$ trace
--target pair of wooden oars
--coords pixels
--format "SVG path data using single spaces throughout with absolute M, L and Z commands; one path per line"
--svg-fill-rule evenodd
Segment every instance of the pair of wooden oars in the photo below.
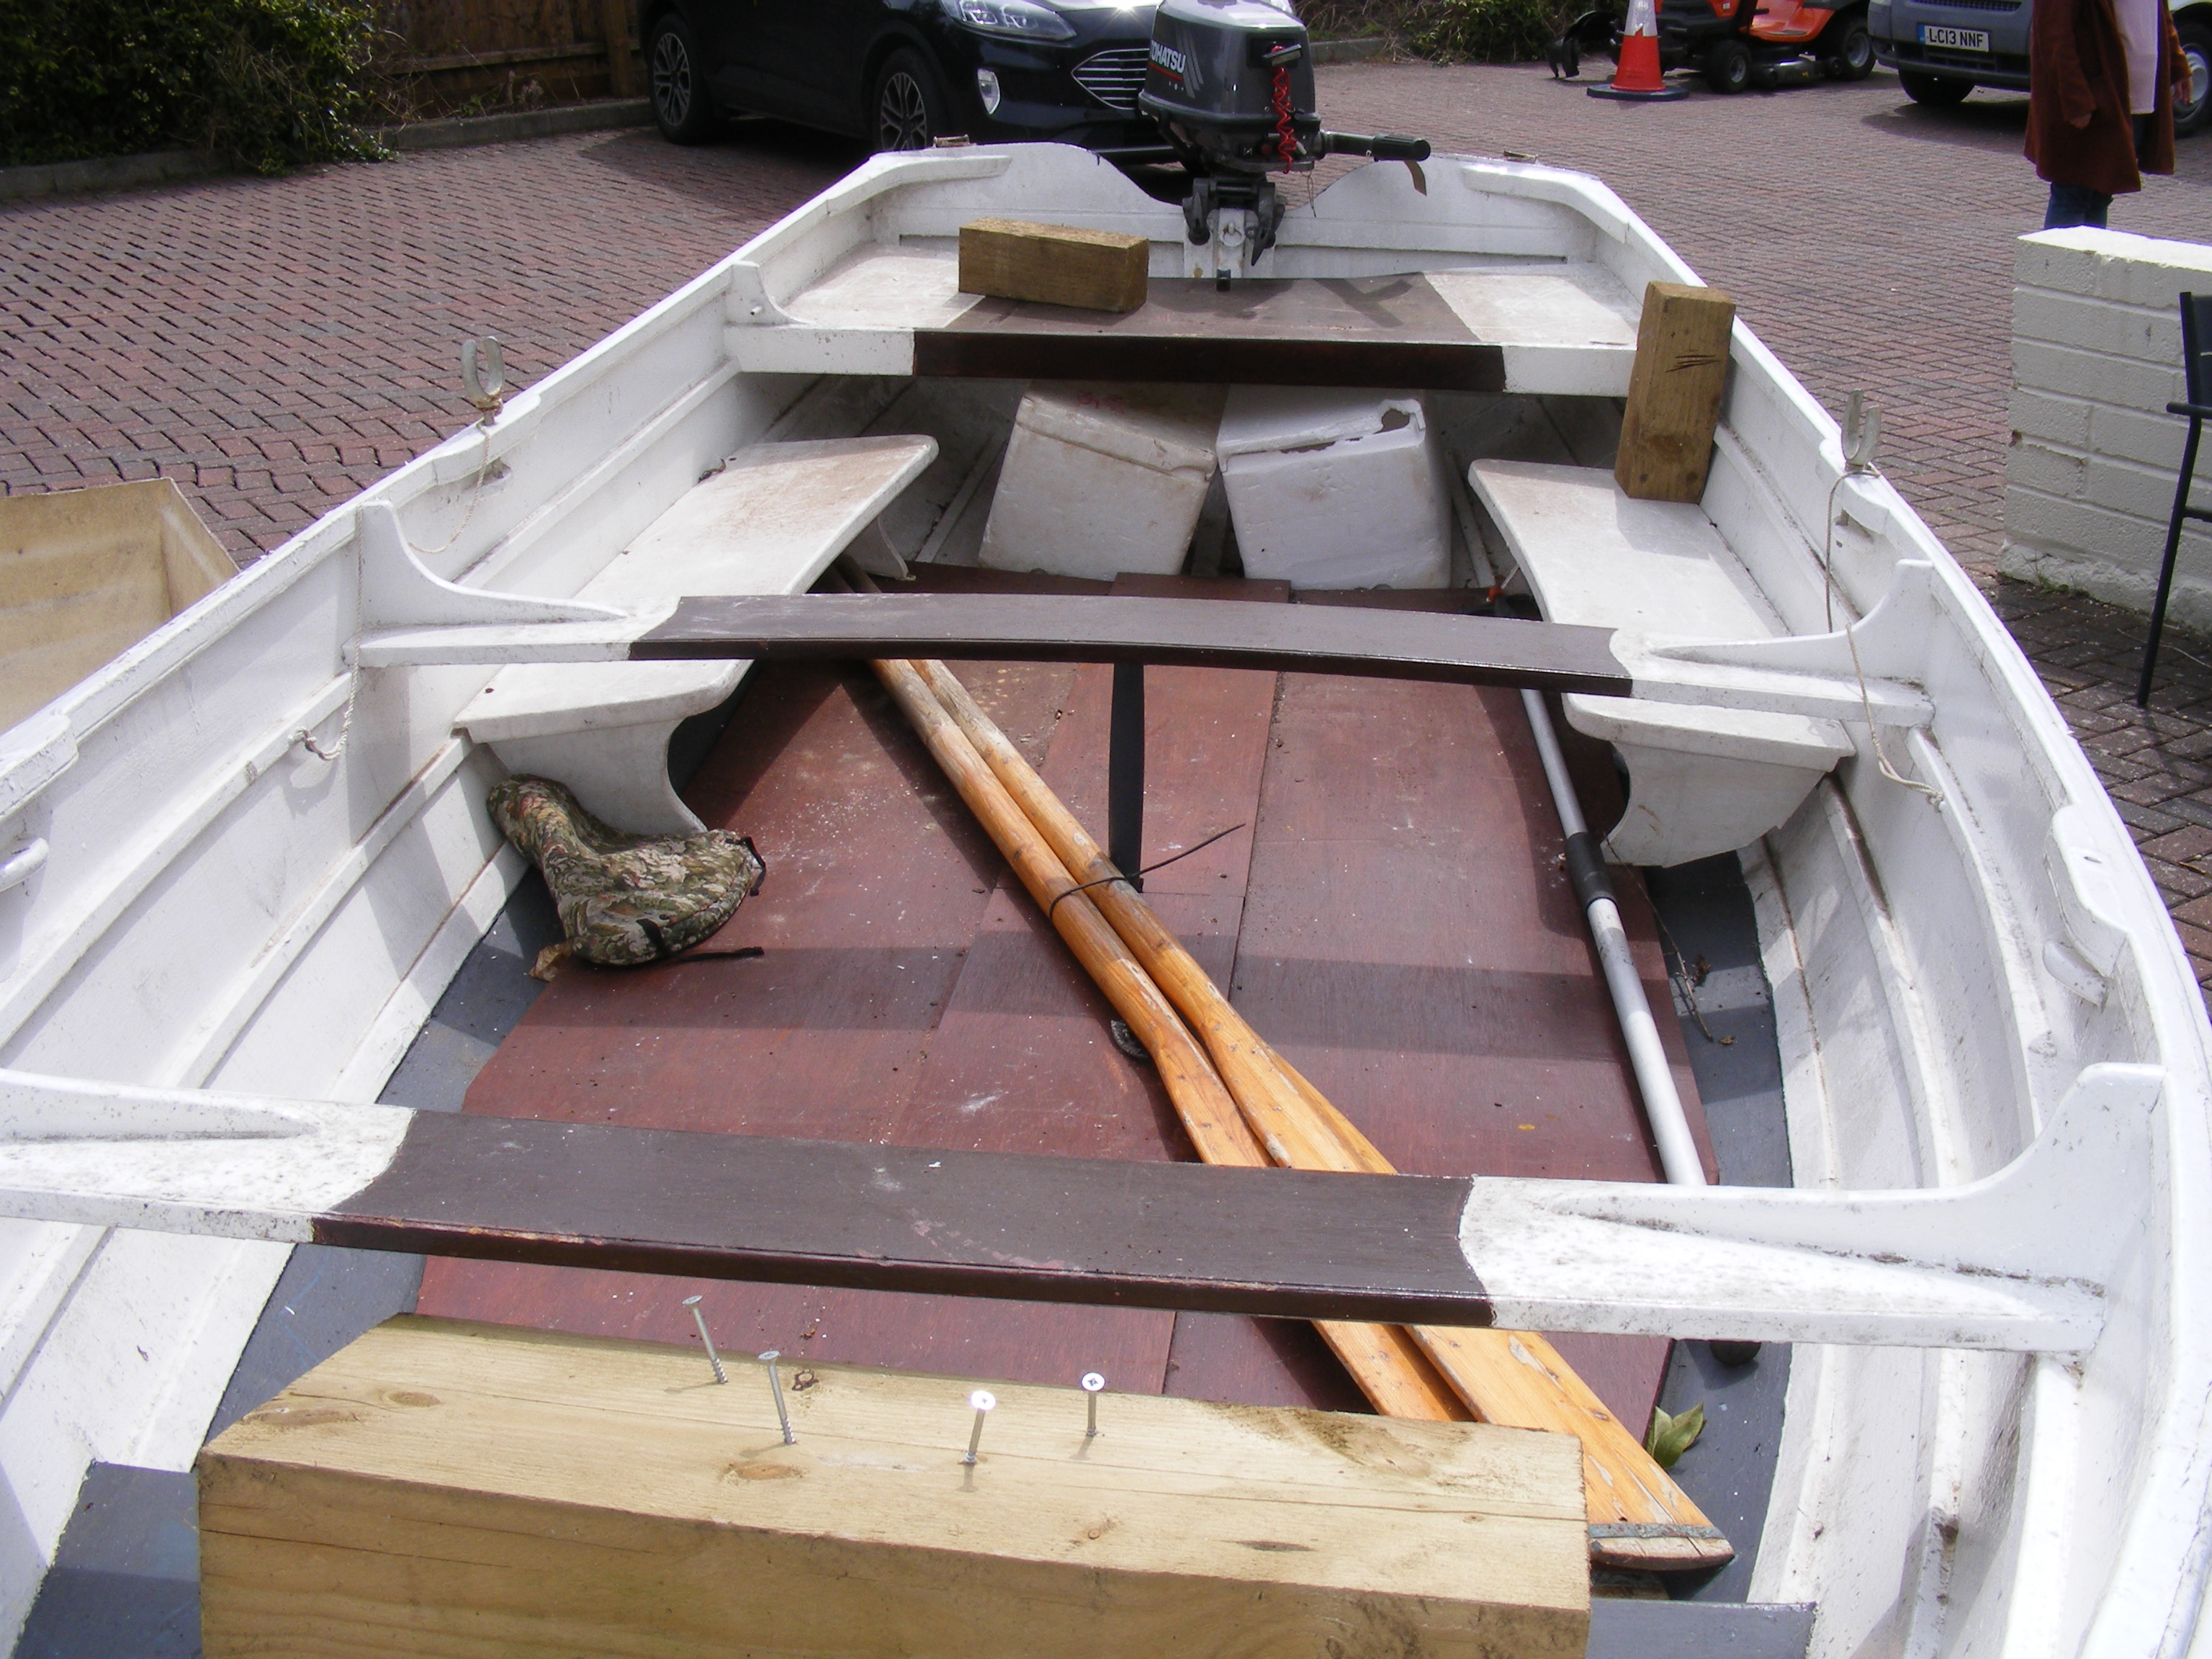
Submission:
M 1201 1159 L 1210 1164 L 1366 1173 L 1396 1172 L 1360 1131 L 1254 1031 L 943 662 L 877 660 L 873 671 L 1066 943 L 1154 1060 L 1173 1104 Z M 1531 1333 L 1316 1321 L 1316 1328 L 1380 1413 L 1431 1420 L 1475 1420 L 1575 1434 L 1583 1443 L 1593 1559 L 1627 1570 L 1671 1571 L 1718 1565 L 1733 1555 L 1724 1538 L 1545 1340 Z

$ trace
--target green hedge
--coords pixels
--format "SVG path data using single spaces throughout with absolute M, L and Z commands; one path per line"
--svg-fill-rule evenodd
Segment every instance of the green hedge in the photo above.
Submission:
M 308 161 L 374 159 L 383 152 L 361 125 L 368 111 L 367 70 L 374 30 L 369 7 L 357 0 L 0 0 L 0 166 L 58 161 L 185 148 L 210 148 L 255 171 L 272 173 Z
M 1407 46 L 1422 56 L 1448 62 L 1510 63 L 1540 59 L 1559 33 L 1565 17 L 1555 0 L 1433 0 L 1408 20 Z

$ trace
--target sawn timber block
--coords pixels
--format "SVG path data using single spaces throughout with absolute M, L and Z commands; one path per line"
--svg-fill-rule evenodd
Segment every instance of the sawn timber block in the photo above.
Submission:
M 1653 282 L 1646 288 L 1614 473 L 1624 493 L 1635 499 L 1698 502 L 1705 490 L 1729 360 L 1735 301 L 1717 289 Z
M 719 1387 L 697 1350 L 403 1316 L 372 1331 L 217 1437 L 199 1458 L 203 1640 L 208 1657 L 370 1656 L 945 1656 L 946 1659 L 1098 1659 L 1139 1653 L 1240 1656 L 1581 1655 L 1589 1616 L 1582 1459 L 1573 1437 L 1515 1430 L 1109 1394 L 1100 1400 L 1100 1437 L 1087 1441 L 1079 1390 L 1000 1384 L 976 1465 L 964 1468 L 972 1380 L 783 1362 L 796 1444 L 782 1444 L 763 1367 L 731 1356 Z
M 983 218 L 960 227 L 958 289 L 964 293 L 1114 313 L 1133 312 L 1146 302 L 1150 243 L 1144 236 L 1040 223 Z

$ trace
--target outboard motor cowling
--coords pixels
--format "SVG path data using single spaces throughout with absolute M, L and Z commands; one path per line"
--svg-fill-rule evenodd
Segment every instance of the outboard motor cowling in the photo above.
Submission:
M 1194 180 L 1183 208 L 1190 241 L 1210 253 L 1195 263 L 1224 288 L 1273 246 L 1283 212 L 1270 173 L 1310 169 L 1322 155 L 1343 151 L 1407 161 L 1424 190 L 1417 163 L 1430 154 L 1426 141 L 1398 137 L 1367 138 L 1322 131 L 1317 108 L 1310 42 L 1304 27 L 1287 8 L 1265 0 L 1162 0 L 1158 7 L 1139 106 L 1158 124 Z
M 1140 107 L 1163 124 L 1178 150 L 1201 157 L 1210 173 L 1247 172 L 1255 174 L 1312 165 L 1321 127 L 1307 31 L 1293 15 L 1264 0 L 1164 0 L 1157 9 Z

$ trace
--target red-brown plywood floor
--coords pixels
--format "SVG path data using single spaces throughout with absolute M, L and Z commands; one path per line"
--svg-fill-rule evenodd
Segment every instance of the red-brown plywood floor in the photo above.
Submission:
M 1189 669 L 1148 671 L 1146 858 L 1156 861 L 1232 825 L 1235 833 L 1146 879 L 1146 896 L 1250 1019 L 1407 1172 L 1657 1179 L 1614 1020 L 1563 870 L 1560 836 L 1516 693 L 1456 687 Z M 569 966 L 537 1001 L 469 1091 L 469 1111 L 650 1127 L 1138 1159 L 1193 1157 L 1154 1073 L 1114 1048 L 1106 1003 L 1082 975 L 863 665 L 763 668 L 688 795 L 704 820 L 752 836 L 769 866 L 763 889 L 696 957 L 626 972 Z M 994 1378 L 1064 1383 L 1095 1369 L 1117 1390 L 1362 1410 L 1361 1398 L 1307 1326 L 1278 1321 L 686 1280 L 433 1258 L 419 1298 L 422 1312 L 591 1333 L 696 1342 L 683 1297 L 697 1292 L 720 1346 Z M 1110 672 L 1100 666 L 962 665 L 961 677 L 1083 820 L 1103 836 Z M 1663 1340 L 1565 1337 L 1559 1346 L 1626 1422 L 1647 1419 L 1666 1358 Z M 1669 1006 L 1653 920 L 1632 883 L 1621 900 L 1655 1008 Z M 1581 757 L 1584 799 L 1601 823 L 1619 808 L 1611 771 L 1600 751 Z M 1680 1086 L 1702 1136 L 1694 1086 L 1671 1022 L 1662 1020 Z M 1237 597 L 1281 599 L 1279 585 L 1245 584 Z M 981 577 L 939 573 L 933 585 L 976 586 Z

